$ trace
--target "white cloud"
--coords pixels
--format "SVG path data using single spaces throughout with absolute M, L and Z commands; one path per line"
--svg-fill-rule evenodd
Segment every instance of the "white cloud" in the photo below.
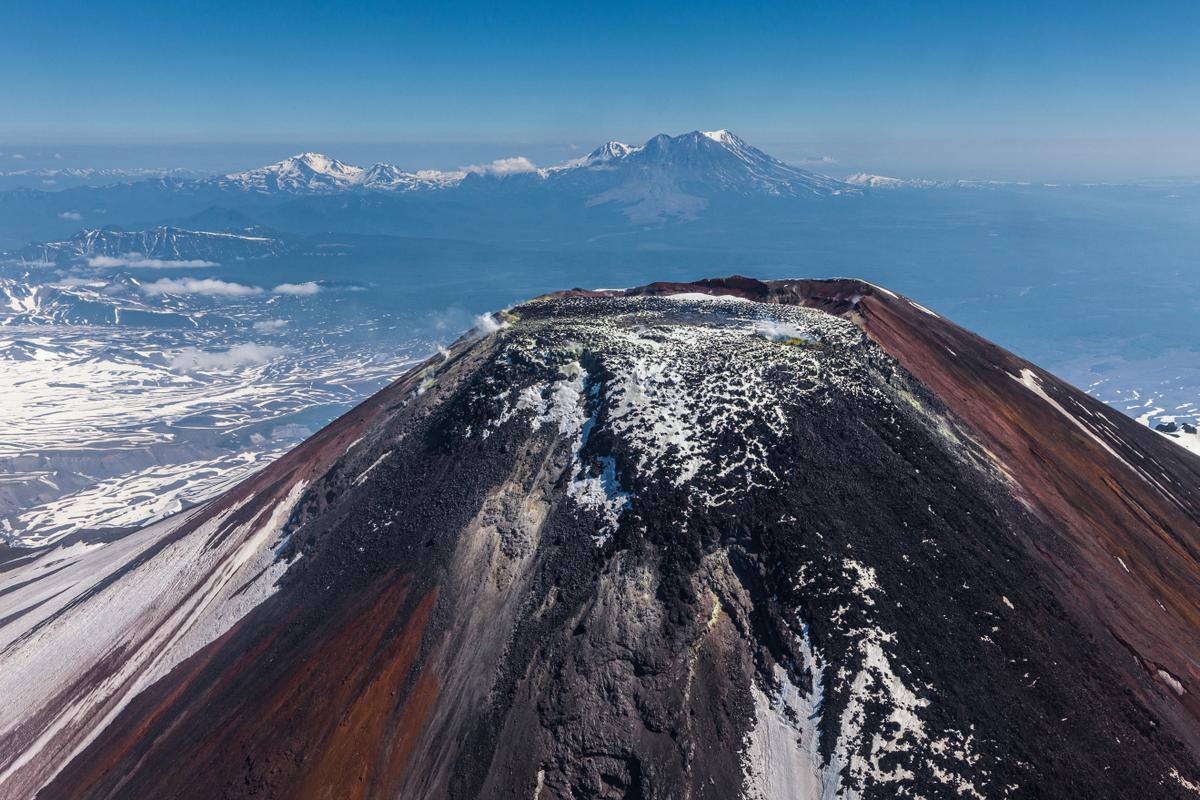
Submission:
M 494 314 L 479 314 L 474 319 L 474 326 L 473 331 L 480 336 L 487 336 L 506 327 L 507 323 L 501 321 Z
M 209 267 L 218 266 L 217 262 L 197 259 L 175 260 L 148 258 L 141 253 L 131 252 L 118 257 L 104 256 L 96 256 L 88 258 L 87 262 L 89 266 L 99 268 L 108 268 L 121 267 L 163 269 Z
M 815 337 L 807 330 L 799 327 L 794 324 L 772 320 L 765 320 L 757 323 L 754 327 L 755 334 L 774 341 L 782 341 L 795 340 L 810 341 Z
M 483 175 L 505 176 L 510 175 L 535 172 L 539 171 L 535 164 L 526 157 L 519 156 L 509 158 L 497 159 L 486 165 L 472 165 L 464 167 L 465 171 Z
M 17 153 L 13 153 L 15 154 L 12 154 L 11 158 L 15 160 L 25 160 L 25 156 L 23 154 Z
M 60 153 L 54 153 L 54 155 L 53 156 L 55 160 L 62 160 L 63 158 L 62 154 Z
M 253 343 L 246 343 L 233 346 L 224 351 L 203 351 L 197 348 L 185 348 L 172 358 L 170 365 L 172 369 L 184 371 L 216 369 L 221 370 L 262 364 L 285 353 L 283 348 Z
M 255 331 L 264 332 L 276 332 L 282 329 L 288 325 L 288 320 L 273 319 L 271 320 L 257 321 L 252 326 Z
M 81 215 L 77 212 L 73 211 L 66 211 L 57 215 L 60 219 L 77 221 L 82 219 Z
M 200 279 L 192 278 L 170 279 L 163 278 L 157 281 L 140 285 L 140 289 L 143 293 L 153 296 L 166 293 L 181 294 L 200 294 L 214 296 L 227 296 L 232 297 L 254 295 L 262 293 L 261 288 L 215 279 Z
M 309 296 L 314 295 L 320 291 L 320 287 L 316 282 L 310 281 L 298 284 L 290 283 L 280 284 L 273 289 L 274 293 L 298 296 Z

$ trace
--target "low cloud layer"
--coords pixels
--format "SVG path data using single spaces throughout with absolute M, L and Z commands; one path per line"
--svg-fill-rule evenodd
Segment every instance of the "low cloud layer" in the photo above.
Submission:
M 139 289 L 146 295 L 155 296 L 166 294 L 198 294 L 212 296 L 237 297 L 261 294 L 264 291 L 260 288 L 216 279 L 201 279 L 191 278 L 171 279 L 165 278 L 150 283 L 142 284 Z
M 309 296 L 314 295 L 319 292 L 321 287 L 315 282 L 310 281 L 302 283 L 285 283 L 277 286 L 273 289 L 274 293 L 297 296 Z
M 208 370 L 225 370 L 265 363 L 287 352 L 279 347 L 254 343 L 243 343 L 222 351 L 204 351 L 197 348 L 185 348 L 169 361 L 172 369 L 183 371 Z
M 77 212 L 73 211 L 66 211 L 59 214 L 58 213 L 58 217 L 65 220 L 78 221 L 82 219 L 82 215 Z
M 241 297 L 265 294 L 268 291 L 262 288 L 214 278 L 202 278 L 186 277 L 184 278 L 165 278 L 143 284 L 139 288 L 147 296 L 156 296 L 164 294 L 194 294 L 224 297 Z M 295 296 L 313 296 L 322 290 L 318 283 L 310 281 L 301 283 L 284 283 L 276 286 L 269 291 L 276 294 Z
M 526 173 L 537 172 L 538 169 L 534 163 L 525 157 L 514 157 L 494 160 L 489 165 L 471 165 L 464 168 L 465 171 L 483 175 L 503 176 Z
M 95 256 L 87 259 L 88 266 L 95 268 L 141 268 L 162 269 L 208 267 L 219 266 L 216 262 L 196 259 L 182 260 L 171 260 L 148 258 L 142 254 L 134 252 L 117 257 L 105 256 Z

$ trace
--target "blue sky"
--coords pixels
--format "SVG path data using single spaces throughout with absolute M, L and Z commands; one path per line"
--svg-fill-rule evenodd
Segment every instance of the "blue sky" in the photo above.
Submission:
M 1078 175 L 1200 174 L 1200 3 L 840 2 L 746 6 L 724 3 L 590 4 L 531 3 L 508 9 L 486 4 L 155 2 L 66 3 L 12 0 L 0 14 L 0 145 L 34 147 L 150 145 L 236 162 L 258 158 L 259 151 L 290 147 L 340 147 L 346 157 L 428 158 L 430 167 L 519 152 L 547 161 L 610 137 L 639 142 L 655 133 L 724 127 L 791 161 L 830 155 L 840 163 L 909 173 Z

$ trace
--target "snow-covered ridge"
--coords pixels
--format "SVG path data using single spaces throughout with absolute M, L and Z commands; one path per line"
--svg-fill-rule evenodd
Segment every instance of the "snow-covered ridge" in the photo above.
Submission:
M 151 167 L 131 168 L 62 167 L 58 168 L 44 167 L 5 171 L 0 171 L 0 177 L 72 178 L 76 179 L 93 178 L 120 178 L 139 179 L 170 176 L 189 177 L 197 175 L 195 170 L 183 168 L 157 168 Z
M 865 189 L 959 189 L 992 190 L 1006 188 L 1038 187 L 1045 188 L 1060 188 L 1071 184 L 1009 180 L 968 179 L 946 180 L 935 180 L 923 178 L 901 178 L 865 172 L 856 172 L 841 179 L 848 185 Z M 1084 186 L 1099 184 L 1078 184 Z
M 932 188 L 943 185 L 936 181 L 924 179 L 906 179 L 874 174 L 863 172 L 857 172 L 843 179 L 846 183 L 855 186 L 867 188 L 882 188 L 887 189 L 910 188 Z
M 390 164 L 379 163 L 367 168 L 348 164 L 320 153 L 306 152 L 260 168 L 227 174 L 213 180 L 222 187 L 257 192 L 325 192 L 359 188 L 407 191 L 418 189 L 438 188 L 457 184 L 466 176 L 466 171 L 443 172 L 434 170 L 406 171 Z
M 642 149 L 642 147 L 629 145 L 619 141 L 614 140 L 605 143 L 584 156 L 564 162 L 547 168 L 547 172 L 559 172 L 578 168 L 601 167 L 614 161 L 618 161 Z
M 139 231 L 126 231 L 118 228 L 84 229 L 68 239 L 37 244 L 4 255 L 4 259 L 45 265 L 53 263 L 61 266 L 87 259 L 105 258 L 109 259 L 128 258 L 135 255 L 142 260 L 156 260 L 164 263 L 193 261 L 216 262 L 251 259 L 282 254 L 289 246 L 276 236 L 257 228 L 247 228 L 237 232 L 197 230 L 162 225 Z M 198 263 L 180 263 L 180 266 L 206 266 Z

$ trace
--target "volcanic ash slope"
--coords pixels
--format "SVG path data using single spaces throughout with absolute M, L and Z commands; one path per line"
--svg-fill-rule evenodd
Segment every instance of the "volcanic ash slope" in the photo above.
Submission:
M 763 283 L 734 279 L 620 292 L 571 292 L 526 303 L 414 371 L 227 496 L 144 533 L 137 565 L 121 566 L 122 541 L 90 546 L 109 556 L 109 579 L 90 587 L 53 576 L 62 547 L 13 558 L 3 576 L 20 603 L 41 583 L 66 594 L 1 619 L 0 695 L 20 698 L 0 711 L 0 788 L 49 797 L 859 798 L 928 797 L 1195 797 L 1200 733 L 1196 710 L 1198 460 L 924 308 L 861 281 Z M 189 560 L 159 592 L 188 613 L 166 614 L 124 598 L 137 571 L 190 541 Z M 36 680 L 53 652 L 76 652 L 53 681 Z

